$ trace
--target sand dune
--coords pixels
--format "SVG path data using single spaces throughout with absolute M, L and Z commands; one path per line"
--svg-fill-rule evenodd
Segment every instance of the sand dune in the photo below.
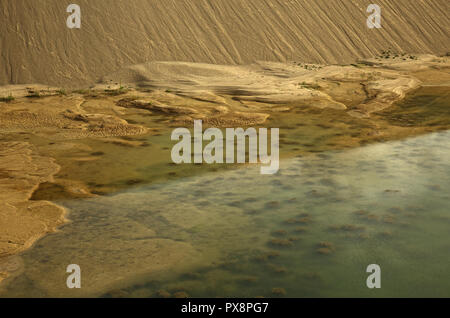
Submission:
M 83 86 L 126 66 L 153 61 L 179 61 L 221 64 L 248 64 L 258 61 L 284 62 L 292 60 L 313 63 L 347 63 L 358 58 L 371 57 L 388 48 L 398 51 L 440 54 L 450 51 L 448 11 L 450 13 L 450 3 L 446 0 L 377 0 L 383 11 L 382 29 L 368 29 L 366 24 L 368 0 L 316 0 L 230 0 L 224 1 L 202 0 L 135 0 L 131 1 L 119 0 L 76 0 L 82 10 L 82 27 L 78 30 L 66 28 L 66 2 L 55 0 L 3 0 L 0 4 L 0 41 L 1 53 L 0 84 L 39 83 L 58 86 Z

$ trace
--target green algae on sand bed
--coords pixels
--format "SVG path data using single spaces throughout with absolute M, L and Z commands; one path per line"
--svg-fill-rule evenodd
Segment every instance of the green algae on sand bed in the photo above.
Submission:
M 376 114 L 383 117 L 391 124 L 406 127 L 434 127 L 439 129 L 440 125 L 442 130 L 450 128 L 450 87 L 446 86 L 424 86 L 409 95 L 401 102 L 395 104 L 390 108 L 382 112 Z
M 412 138 L 341 151 L 330 151 L 323 155 L 283 160 L 277 182 L 260 174 L 256 167 L 198 175 L 152 185 L 141 185 L 113 195 L 88 199 L 62 200 L 57 203 L 69 208 L 71 221 L 59 233 L 44 238 L 23 255 L 25 266 L 24 273 L 4 284 L 1 296 L 31 296 L 35 295 L 129 297 L 159 297 L 162 291 L 172 296 L 182 292 L 192 297 L 271 297 L 274 291 L 283 290 L 283 297 L 445 297 L 450 289 L 450 281 L 445 274 L 450 261 L 448 253 L 448 186 L 450 131 L 445 131 Z M 78 293 L 67 289 L 64 283 L 66 265 L 77 261 L 84 270 L 84 288 Z M 383 288 L 373 291 L 366 287 L 366 267 L 373 263 L 381 265 Z M 158 263 L 165 265 L 154 271 L 154 265 Z

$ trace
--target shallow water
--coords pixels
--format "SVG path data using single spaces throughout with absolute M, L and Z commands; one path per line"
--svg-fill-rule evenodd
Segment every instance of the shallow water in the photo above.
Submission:
M 237 170 L 209 173 L 132 188 L 116 194 L 92 199 L 64 200 L 57 202 L 69 209 L 71 222 L 62 228 L 60 232 L 44 238 L 23 255 L 24 270 L 3 284 L 0 296 L 55 296 L 156 297 L 161 290 L 171 294 L 183 292 L 193 297 L 239 296 L 338 297 L 450 297 L 450 242 L 449 179 L 450 163 L 450 130 L 399 141 L 376 144 L 346 151 L 330 151 L 307 157 L 282 160 L 279 175 L 263 176 L 255 166 L 243 167 Z M 82 287 L 79 291 L 66 289 L 66 266 L 75 263 L 82 268 Z M 366 287 L 366 267 L 370 264 L 380 264 L 382 273 L 382 289 L 371 290 Z

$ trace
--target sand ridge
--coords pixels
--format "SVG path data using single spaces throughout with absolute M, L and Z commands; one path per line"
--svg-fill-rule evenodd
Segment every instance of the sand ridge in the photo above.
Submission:
M 389 59 L 376 58 L 359 61 L 350 65 L 331 65 L 296 63 L 262 62 L 249 65 L 237 66 L 182 62 L 152 62 L 128 67 L 104 77 L 102 86 L 115 83 L 119 80 L 139 90 L 146 92 L 146 96 L 122 99 L 116 104 L 123 107 L 134 107 L 178 116 L 178 120 L 172 123 L 177 125 L 197 119 L 208 120 L 221 127 L 232 124 L 229 118 L 235 116 L 237 125 L 246 123 L 238 117 L 246 116 L 248 125 L 261 124 L 278 105 L 297 105 L 308 104 L 314 107 L 340 109 L 355 117 L 367 117 L 372 113 L 389 107 L 395 102 L 404 98 L 406 93 L 419 87 L 422 82 L 410 73 L 419 70 L 448 70 L 450 63 L 449 58 L 430 55 L 416 55 L 405 58 L 400 55 Z M 349 102 L 344 99 L 354 97 L 355 93 L 363 94 L 359 101 Z

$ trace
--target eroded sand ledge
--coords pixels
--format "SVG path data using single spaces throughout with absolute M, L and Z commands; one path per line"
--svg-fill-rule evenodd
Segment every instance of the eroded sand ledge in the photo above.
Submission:
M 54 176 L 59 170 L 59 166 L 50 158 L 43 157 L 37 154 L 29 143 L 21 142 L 0 143 L 0 271 L 0 281 L 8 276 L 9 260 L 5 257 L 24 251 L 45 234 L 55 232 L 57 228 L 65 222 L 65 209 L 47 201 L 29 201 L 34 190 L 38 187 L 40 183 L 52 181 Z

